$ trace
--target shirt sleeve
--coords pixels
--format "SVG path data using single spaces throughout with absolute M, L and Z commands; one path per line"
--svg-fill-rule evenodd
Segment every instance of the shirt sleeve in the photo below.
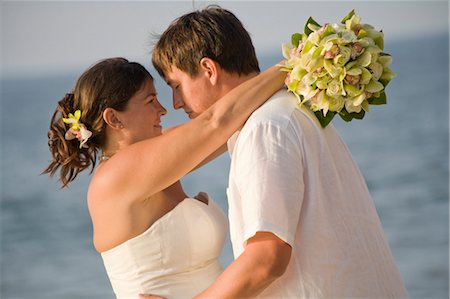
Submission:
M 258 123 L 247 132 L 239 142 L 235 172 L 236 182 L 241 198 L 242 212 L 244 224 L 243 230 L 244 234 L 244 240 L 248 240 L 258 232 L 271 232 L 290 245 L 293 246 L 303 200 L 304 189 L 302 152 L 299 139 L 291 126 L 284 127 L 276 123 L 269 122 Z

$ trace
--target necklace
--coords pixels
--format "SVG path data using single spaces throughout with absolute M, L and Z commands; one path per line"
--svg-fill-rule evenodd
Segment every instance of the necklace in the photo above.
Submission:
M 102 155 L 100 158 L 100 160 L 101 162 L 106 161 L 110 159 L 110 156 Z
M 110 155 L 107 155 L 103 150 L 101 157 L 99 158 L 100 162 L 103 162 L 109 160 L 113 155 L 117 153 L 117 151 L 113 151 Z

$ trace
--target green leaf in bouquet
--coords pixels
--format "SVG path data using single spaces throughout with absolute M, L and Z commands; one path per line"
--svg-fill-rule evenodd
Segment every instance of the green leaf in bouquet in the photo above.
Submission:
M 291 42 L 293 46 L 298 47 L 301 39 L 302 39 L 302 34 L 298 33 L 293 33 L 295 34 L 292 34 L 291 38 Z
M 307 26 L 310 24 L 311 24 L 321 27 L 321 25 L 320 25 L 311 17 L 309 17 L 304 27 L 304 32 L 308 37 L 313 31 Z
M 380 79 L 379 81 L 385 88 L 391 80 L 384 79 Z
M 379 96 L 377 97 L 374 96 L 368 99 L 369 104 L 374 105 L 382 105 L 387 103 L 387 98 L 385 92 L 381 92 Z
M 365 110 L 361 109 L 362 110 L 358 113 L 354 112 L 350 114 L 354 117 L 352 118 L 355 118 L 361 120 L 365 115 Z
M 322 112 L 323 111 L 316 111 L 314 113 L 319 121 L 322 127 L 325 128 L 332 120 L 335 115 L 335 112 L 331 112 L 329 111 L 325 117 Z
M 360 112 L 355 112 L 349 113 L 344 107 L 339 113 L 339 115 L 344 121 L 349 122 L 353 119 L 355 118 L 357 119 L 361 119 L 365 116 L 365 112 L 362 108 Z
M 342 24 L 345 24 L 346 21 L 350 19 L 351 19 L 352 16 L 355 15 L 355 12 L 353 8 L 341 21 Z
M 353 118 L 350 114 L 344 107 L 339 113 L 339 115 L 344 121 L 348 122 L 352 120 Z

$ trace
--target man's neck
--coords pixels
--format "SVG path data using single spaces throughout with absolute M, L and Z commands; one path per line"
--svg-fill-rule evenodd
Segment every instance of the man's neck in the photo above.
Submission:
M 246 75 L 228 74 L 228 75 L 224 81 L 223 87 L 223 91 L 222 96 L 229 92 L 230 91 L 234 88 L 252 78 L 258 75 L 258 74 L 259 73 L 256 72 Z M 242 130 L 243 125 L 238 129 L 238 130 Z
M 224 95 L 239 85 L 254 77 L 258 75 L 259 74 L 255 72 L 250 74 L 246 75 L 228 74 L 223 78 L 222 77 L 223 83 L 221 87 L 222 91 L 222 96 Z

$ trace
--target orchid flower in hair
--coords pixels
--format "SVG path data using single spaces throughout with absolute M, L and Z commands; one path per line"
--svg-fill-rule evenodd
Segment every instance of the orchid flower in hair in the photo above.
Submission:
M 68 118 L 62 118 L 63 122 L 70 125 L 70 127 L 67 131 L 65 135 L 65 139 L 67 140 L 78 139 L 80 142 L 80 148 L 85 147 L 85 148 L 89 147 L 85 144 L 92 135 L 92 132 L 88 130 L 84 124 L 79 121 L 79 120 L 81 116 L 81 110 L 77 110 L 73 113 L 75 114 L 70 113 L 68 114 Z

